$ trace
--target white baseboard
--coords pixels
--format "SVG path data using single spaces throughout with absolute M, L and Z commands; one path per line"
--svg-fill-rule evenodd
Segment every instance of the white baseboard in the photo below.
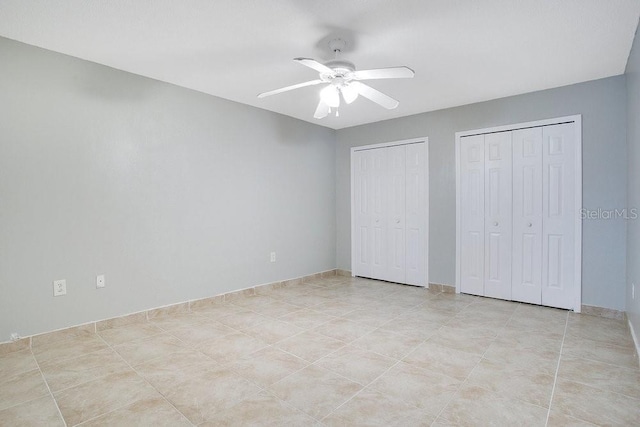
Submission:
M 636 361 L 640 364 L 640 343 L 634 329 L 630 319 L 629 320 L 629 316 L 627 316 L 627 320 L 629 329 L 635 346 L 636 351 L 635 354 Z
M 308 275 L 276 282 L 261 284 L 208 297 L 188 300 L 150 308 L 132 313 L 128 313 L 106 319 L 95 320 L 54 330 L 46 331 L 23 337 L 14 342 L 0 342 L 0 355 L 29 348 L 31 348 L 33 340 L 54 340 L 72 334 L 76 331 L 95 333 L 102 328 L 106 329 L 120 325 L 121 326 L 130 322 L 147 321 L 155 316 L 173 312 L 190 312 L 192 307 L 204 304 L 212 304 L 256 295 L 267 294 L 272 290 L 282 287 L 300 285 L 308 281 L 337 275 L 337 268 Z

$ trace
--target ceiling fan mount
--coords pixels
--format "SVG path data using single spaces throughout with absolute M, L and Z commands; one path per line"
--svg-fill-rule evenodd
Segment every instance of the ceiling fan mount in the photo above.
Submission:
M 345 40 L 340 38 L 336 38 L 331 40 L 327 43 L 332 52 L 340 52 L 344 50 L 347 44 Z
M 344 40 L 338 38 L 329 41 L 329 47 L 335 54 L 335 59 L 322 63 L 310 58 L 293 58 L 296 62 L 315 70 L 320 74 L 318 79 L 262 93 L 257 96 L 261 98 L 308 86 L 327 84 L 320 92 L 320 100 L 314 114 L 315 118 L 320 119 L 325 117 L 330 113 L 332 108 L 336 109 L 336 116 L 338 115 L 337 108 L 339 107 L 341 97 L 348 105 L 356 100 L 360 95 L 388 109 L 397 108 L 399 102 L 368 85 L 360 82 L 364 80 L 399 78 L 412 78 L 414 74 L 413 70 L 405 66 L 365 70 L 358 70 L 352 62 L 337 57 L 347 44 Z

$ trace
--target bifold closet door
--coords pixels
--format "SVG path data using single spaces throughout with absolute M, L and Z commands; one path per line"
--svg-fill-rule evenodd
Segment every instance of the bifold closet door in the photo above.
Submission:
M 567 309 L 580 309 L 580 258 L 581 224 L 578 210 L 581 202 L 580 159 L 580 120 L 568 120 L 559 124 L 524 126 L 520 129 L 491 131 L 469 135 L 459 135 L 457 142 L 458 203 L 457 207 L 459 240 L 457 285 L 460 292 Z
M 372 239 L 372 199 L 370 194 L 373 186 L 373 156 L 371 150 L 354 152 L 352 156 L 353 180 L 352 186 L 354 186 L 352 238 L 354 242 L 353 247 L 354 254 L 352 258 L 352 269 L 360 275 L 369 277 L 372 273 L 372 265 L 373 247 L 370 243 Z
M 504 299 L 511 299 L 512 193 L 512 176 L 511 131 L 492 134 L 470 136 L 461 138 L 460 145 L 461 209 L 461 292 Z
M 426 188 L 427 154 L 426 143 L 407 145 L 405 162 L 406 170 L 406 210 L 405 214 L 406 230 L 406 279 L 405 283 L 418 286 L 426 286 L 426 276 L 427 262 L 426 258 L 428 241 L 426 237 L 428 224 L 427 199 L 428 189 Z
M 378 149 L 354 152 L 352 161 L 354 173 L 355 198 L 354 202 L 355 242 L 354 249 L 355 253 L 353 270 L 366 277 L 377 277 L 386 279 L 388 274 L 387 213 L 388 174 L 387 169 L 387 156 L 385 150 Z
M 391 275 L 390 246 L 395 247 L 396 241 L 400 241 L 402 251 L 396 254 L 396 258 L 404 258 L 404 237 L 397 234 L 389 233 L 390 217 L 389 212 L 396 213 L 396 217 L 401 217 L 394 206 L 390 206 L 389 201 L 390 194 L 396 190 L 390 188 L 390 176 L 395 175 L 390 170 L 392 164 L 388 151 L 384 149 L 371 149 L 354 152 L 352 162 L 354 169 L 354 238 L 355 243 L 353 249 L 355 253 L 353 271 L 360 276 L 390 280 Z M 394 277 L 399 275 L 396 270 Z
M 543 172 L 542 176 L 543 194 L 542 213 L 543 217 L 542 272 L 542 305 L 571 309 L 576 303 L 577 284 L 575 275 L 577 258 L 575 242 L 576 238 L 576 223 L 579 219 L 574 193 L 576 186 L 576 126 L 572 123 L 547 126 L 543 127 Z
M 427 154 L 425 143 L 417 143 L 356 151 L 352 152 L 353 182 L 353 260 L 352 269 L 354 275 L 422 286 L 427 285 L 426 273 L 427 227 L 427 204 L 426 171 Z
M 370 173 L 372 180 L 372 186 L 371 191 L 368 196 L 371 209 L 370 222 L 371 226 L 369 231 L 371 236 L 369 240 L 369 246 L 368 250 L 372 253 L 370 275 L 369 277 L 386 277 L 388 268 L 388 257 L 387 253 L 388 241 L 387 225 L 388 217 L 388 208 L 387 204 L 388 192 L 388 163 L 387 154 L 384 150 L 378 149 L 373 150 L 368 150 L 368 155 L 372 157 L 372 166 Z
M 484 270 L 484 296 L 503 299 L 511 299 L 512 233 L 512 132 L 500 132 L 485 135 L 484 147 L 485 183 L 484 199 L 485 207 Z
M 541 304 L 542 299 L 542 236 L 543 226 L 542 215 L 543 207 L 542 184 L 543 156 L 542 151 L 543 127 L 537 127 L 513 131 L 513 257 L 512 282 L 512 300 L 535 304 Z
M 385 205 L 387 209 L 386 221 L 387 239 L 386 251 L 387 265 L 385 274 L 376 276 L 392 282 L 404 283 L 406 276 L 406 225 L 405 221 L 406 187 L 405 146 L 395 146 L 375 151 L 383 151 L 387 162 L 387 196 Z
M 460 153 L 461 227 L 461 271 L 460 290 L 464 293 L 479 295 L 484 295 L 484 234 L 485 218 L 484 214 L 485 204 L 485 172 L 484 159 L 485 155 L 484 148 L 484 135 L 474 135 L 460 138 Z

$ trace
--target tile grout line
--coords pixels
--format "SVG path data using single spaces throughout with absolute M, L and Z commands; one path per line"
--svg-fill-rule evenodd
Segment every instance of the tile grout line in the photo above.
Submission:
M 249 382 L 257 387 L 260 391 L 248 397 L 256 396 L 263 392 L 269 393 L 274 396 L 279 400 L 281 400 L 269 390 L 261 385 L 256 383 L 253 381 L 244 377 L 231 366 L 236 362 L 226 362 L 222 363 L 197 348 L 200 346 L 193 346 L 177 337 L 176 338 L 186 345 L 185 349 L 191 350 L 203 355 L 215 364 L 217 368 L 228 369 L 238 376 L 242 379 Z M 248 357 L 265 349 L 273 346 L 265 342 L 266 346 L 250 353 L 244 357 Z M 244 399 L 225 409 L 221 412 L 225 412 L 244 402 Z M 186 418 L 188 422 L 194 425 L 190 420 L 170 402 L 167 402 L 172 406 L 181 414 Z M 226 326 L 234 331 L 233 333 L 241 333 L 245 335 L 250 336 L 241 331 L 230 326 Z M 158 393 L 162 395 L 164 399 L 168 401 L 164 395 L 151 384 L 149 383 Z M 149 360 L 158 360 L 163 356 L 159 356 Z M 224 335 L 220 337 L 211 340 L 212 342 L 227 335 Z M 146 380 L 144 377 L 138 374 Z M 207 422 L 206 420 L 202 422 Z
M 263 392 L 267 393 L 274 397 L 284 405 L 310 417 L 315 420 L 315 418 L 304 412 L 287 402 L 281 399 L 266 387 L 251 380 L 246 378 L 240 373 L 235 370 L 232 365 L 236 362 L 229 362 L 221 363 L 197 348 L 199 346 L 193 346 L 172 334 L 170 334 L 186 345 L 185 349 L 189 349 L 201 354 L 209 359 L 219 367 L 231 370 L 232 371 L 241 378 L 256 386 L 260 391 L 252 396 L 256 396 Z M 290 374 L 286 375 L 283 379 L 305 368 L 310 365 L 310 362 L 284 350 L 274 346 L 274 344 L 270 344 L 265 341 L 266 346 L 248 354 L 244 357 L 249 357 L 254 354 L 259 352 L 267 348 L 274 348 L 280 350 L 298 358 L 308 363 L 305 367 L 301 368 Z M 231 333 L 240 333 L 249 337 L 256 338 L 247 334 L 242 330 L 235 327 L 225 325 L 215 319 L 210 318 L 205 316 L 201 316 L 225 326 L 235 331 Z M 242 400 L 223 411 L 223 413 L 242 403 Z M 187 417 L 170 402 L 167 402 L 172 406 L 184 417 Z M 163 399 L 168 401 L 162 393 L 149 383 L 163 398 Z M 228 303 L 237 308 L 247 309 L 244 307 L 241 307 L 230 302 Z M 159 356 L 149 360 L 158 360 L 163 356 Z M 223 337 L 222 335 L 221 337 L 212 339 L 211 342 Z M 251 310 L 247 310 L 257 314 L 261 314 Z M 139 374 L 146 382 L 146 378 L 145 378 Z M 186 420 L 193 425 L 190 420 Z M 131 367 L 136 373 L 135 368 Z M 299 332 L 303 333 L 304 331 Z
M 337 407 L 326 416 L 322 419 L 324 419 L 328 417 L 340 408 L 356 397 L 380 378 L 387 373 L 396 366 L 404 362 L 405 359 L 417 350 L 418 347 L 428 341 L 432 337 L 428 337 L 430 338 L 425 339 L 413 349 L 403 356 L 396 361 L 396 362 L 366 385 L 363 388 L 342 404 Z M 424 412 L 424 410 L 411 404 L 403 402 L 408 406 L 412 407 Z M 434 419 L 434 422 L 447 405 L 448 405 L 449 401 L 448 401 L 443 408 Z M 448 375 L 442 373 L 440 374 L 449 377 Z M 437 332 L 443 325 L 434 332 Z M 386 394 L 382 393 L 381 394 L 386 396 Z M 464 382 L 460 384 L 461 387 Z M 437 294 L 443 293 L 442 291 Z M 399 334 L 405 336 L 407 335 L 401 334 Z M 419 367 L 415 368 L 423 369 Z M 380 353 L 372 352 L 378 354 Z M 400 315 L 395 317 L 402 316 Z M 454 379 L 456 378 L 450 377 Z M 392 397 L 392 399 L 396 399 Z
M 268 387 L 265 387 L 251 380 L 246 378 L 240 373 L 233 369 L 234 362 L 221 363 L 194 347 L 193 350 L 202 354 L 210 359 L 221 367 L 226 367 L 243 379 L 251 383 L 260 389 L 259 395 L 261 392 L 265 392 L 276 398 L 281 403 L 319 422 L 316 418 L 297 408 L 288 402 L 281 399 L 272 391 Z M 307 365 L 284 376 L 284 377 L 273 383 L 274 384 L 312 365 L 312 363 L 307 360 L 276 346 L 277 342 L 273 343 L 269 343 L 265 342 L 266 346 L 248 354 L 244 357 L 250 358 L 254 354 L 259 352 L 267 348 L 271 348 L 276 349 L 304 361 Z M 255 338 L 239 329 L 225 325 L 236 332 L 250 337 Z M 302 331 L 280 341 L 299 335 L 307 331 L 308 330 L 302 330 Z M 241 401 L 225 410 L 226 411 L 242 403 Z M 261 314 L 249 309 L 248 310 L 256 314 Z M 234 306 L 242 308 L 247 308 L 238 306 L 230 302 Z
M 428 340 L 422 340 L 422 342 L 416 346 L 413 350 L 410 351 L 401 358 L 398 358 L 395 363 L 385 370 L 371 381 L 367 384 L 362 387 L 362 389 L 357 392 L 352 396 L 344 402 L 334 409 L 328 414 L 319 421 L 321 422 L 328 417 L 355 398 L 371 385 L 387 373 L 396 366 L 400 364 L 407 357 L 417 349 L 421 345 Z M 413 407 L 413 405 L 407 403 L 407 405 Z M 379 327 L 369 333 L 381 328 Z M 327 355 L 322 358 L 318 360 L 320 360 L 329 355 Z M 379 354 L 380 353 L 372 352 L 375 354 Z M 386 394 L 382 393 L 381 394 L 386 396 Z M 416 408 L 420 410 L 422 408 Z M 349 379 L 350 381 L 354 380 Z M 399 317 L 399 315 L 395 317 Z
M 277 349 L 302 360 L 303 360 L 309 364 L 288 374 L 272 384 L 275 384 L 311 366 L 321 369 L 354 383 L 361 385 L 363 384 L 360 383 L 333 371 L 316 365 L 317 362 L 351 344 L 341 340 L 337 340 L 346 344 L 337 349 L 332 351 L 313 362 L 311 362 L 297 355 L 279 347 L 275 347 L 276 342 L 273 346 Z M 304 413 L 322 424 L 321 420 L 327 417 L 337 409 L 345 404 L 367 387 L 363 385 L 362 389 L 357 392 L 350 398 L 321 419 L 319 419 L 297 408 L 296 409 Z M 311 329 L 300 332 L 298 335 L 312 330 Z M 269 390 L 266 390 L 272 394 L 276 395 Z M 275 397 L 282 401 L 278 396 Z M 295 408 L 292 404 L 288 405 Z
M 578 356 L 573 355 L 573 356 L 569 355 L 568 357 L 570 358 L 583 360 L 591 362 L 597 363 L 624 370 L 639 372 L 640 370 L 637 368 L 604 361 L 588 357 Z M 576 381 L 574 382 L 578 382 L 580 381 Z M 625 393 L 621 393 L 619 394 L 623 394 Z
M 63 388 L 56 390 L 56 393 L 64 392 L 78 386 L 84 385 L 88 383 L 105 377 L 112 374 L 104 374 L 106 375 L 101 375 L 97 377 L 82 381 L 79 382 L 70 386 L 67 386 Z M 105 348 L 98 350 L 88 353 L 83 354 L 79 356 L 67 359 L 65 359 L 60 363 L 64 363 L 75 360 L 81 357 L 88 355 L 92 355 L 105 350 Z
M 65 427 L 67 426 L 67 424 L 66 420 L 63 415 L 56 399 L 52 392 L 47 380 L 40 366 L 40 364 L 35 356 L 34 352 L 33 354 L 33 349 L 30 347 L 29 349 L 34 360 L 35 361 L 41 376 L 44 382 L 57 410 L 59 415 L 63 422 Z
M 399 358 L 396 362 L 379 375 L 366 385 L 364 385 L 358 392 L 354 393 L 351 397 L 331 411 L 319 421 L 321 422 L 325 419 L 333 414 L 342 407 L 344 406 L 355 398 L 360 394 L 372 384 L 398 364 L 402 362 Z M 358 384 L 360 384 L 348 378 L 344 377 L 341 374 L 340 376 Z M 317 366 L 320 368 L 322 367 Z M 334 371 L 329 371 L 332 372 Z M 413 405 L 408 405 L 411 406 Z
M 106 350 L 102 348 L 94 350 L 88 352 L 73 356 L 60 359 L 56 361 L 55 362 L 56 358 L 53 358 L 44 362 L 46 364 L 53 364 L 51 365 L 58 364 L 66 363 L 68 362 L 85 356 L 92 355 L 101 351 L 102 351 Z M 56 392 L 64 390 L 62 388 L 61 390 L 56 390 L 58 391 Z M 35 355 L 34 353 L 34 357 L 35 359 Z M 33 350 L 32 353 L 33 355 Z
M 436 423 L 438 419 L 453 400 L 455 396 L 459 391 L 465 385 L 475 369 L 477 368 L 485 357 L 486 353 L 499 336 L 499 334 L 495 334 L 497 335 L 491 340 L 491 342 L 484 351 L 476 364 L 469 372 L 465 379 L 461 382 L 453 396 L 446 403 L 439 412 L 431 424 L 432 427 Z M 502 331 L 513 317 L 516 313 L 517 309 L 520 305 L 517 305 L 505 323 L 502 327 Z
M 569 316 L 569 312 L 567 312 L 565 321 L 565 325 L 562 342 L 560 347 L 560 351 L 556 368 L 553 385 L 550 398 L 549 403 L 545 425 L 545 427 L 548 426 L 552 405 L 554 395 L 556 387 L 557 381 L 560 365 L 562 358 L 562 353 L 567 332 L 568 326 Z
M 156 391 L 162 398 L 165 401 L 179 413 L 187 422 L 193 426 L 196 426 L 180 411 L 154 386 L 143 376 L 119 353 L 105 340 L 100 335 L 100 338 L 114 353 L 118 355 L 129 368 L 139 377 L 146 383 Z M 97 418 L 123 408 L 132 404 L 131 402 L 126 404 L 105 413 L 92 418 L 93 419 Z M 89 421 L 88 419 L 82 423 Z
M 236 371 L 231 367 L 231 363 L 228 364 L 230 369 L 232 370 L 244 379 L 259 387 L 262 391 L 267 393 L 276 398 L 280 402 L 288 407 L 293 409 L 319 422 L 317 418 L 311 415 L 296 407 L 292 404 L 282 399 L 276 395 L 274 391 L 270 390 L 270 386 L 277 383 L 294 374 L 303 370 L 312 365 L 310 362 L 292 353 L 287 352 L 287 351 L 274 346 L 272 343 L 269 347 L 278 350 L 302 360 L 308 364 L 305 366 L 290 373 L 286 375 L 282 378 L 270 384 L 265 387 L 251 380 L 246 378 L 240 373 Z M 234 405 L 226 410 L 228 410 L 242 403 L 241 401 Z M 254 354 L 264 349 L 265 348 L 255 351 L 249 355 Z
M 519 397 L 513 397 L 505 396 L 508 398 L 524 403 L 528 405 L 535 406 L 539 408 L 548 410 L 550 408 L 546 408 L 538 404 L 527 401 Z M 516 313 L 518 307 L 523 307 L 527 303 L 523 303 L 512 301 L 518 304 L 516 309 L 505 325 L 502 329 L 503 332 L 508 323 Z M 486 353 L 489 349 L 490 345 L 484 353 L 483 352 L 482 359 L 490 361 L 493 359 L 488 359 L 485 357 Z M 494 392 L 482 386 L 478 385 L 480 387 L 499 395 L 502 394 L 499 392 Z M 500 337 L 500 333 L 493 339 L 494 343 Z

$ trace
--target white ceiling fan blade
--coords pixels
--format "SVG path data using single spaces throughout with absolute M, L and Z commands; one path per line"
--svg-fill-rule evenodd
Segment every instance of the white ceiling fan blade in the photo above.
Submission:
M 365 70 L 360 70 L 353 72 L 353 78 L 357 80 L 383 79 L 396 78 L 412 78 L 415 74 L 413 70 L 405 66 L 401 66 L 399 67 L 395 67 Z
M 324 82 L 319 79 L 314 80 L 289 86 L 274 90 L 258 94 L 258 98 L 262 98 L 273 95 L 292 90 L 308 86 L 316 85 Z
M 317 108 L 314 114 L 314 118 L 319 119 L 321 119 L 327 116 L 330 112 L 330 107 L 322 100 L 320 100 L 318 104 Z
M 313 59 L 309 58 L 294 58 L 294 61 L 313 69 L 323 74 L 328 74 L 333 75 L 334 71 L 330 68 L 320 63 Z
M 394 109 L 399 105 L 399 101 L 398 101 L 379 91 L 365 84 L 358 82 L 354 81 L 349 83 L 357 89 L 359 94 L 368 99 L 388 109 Z

